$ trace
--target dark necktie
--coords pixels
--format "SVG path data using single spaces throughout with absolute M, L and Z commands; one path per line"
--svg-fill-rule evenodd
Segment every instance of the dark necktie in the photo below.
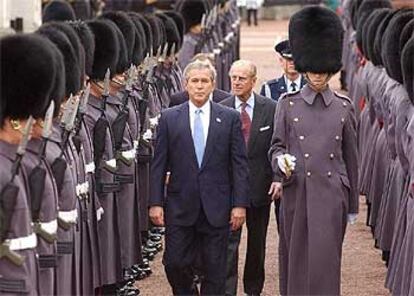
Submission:
M 295 82 L 292 82 L 291 85 L 292 92 L 295 92 L 296 90 L 296 86 L 297 86 Z
M 249 115 L 246 110 L 247 104 L 248 103 L 242 103 L 241 106 L 241 113 L 242 131 L 244 138 L 246 146 L 247 145 L 249 138 L 250 134 L 251 122 Z

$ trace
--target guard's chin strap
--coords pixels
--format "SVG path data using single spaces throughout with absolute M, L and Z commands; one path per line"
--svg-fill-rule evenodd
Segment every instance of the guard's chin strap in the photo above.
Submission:
M 319 91 L 323 90 L 328 87 L 328 83 L 332 77 L 333 75 L 334 74 L 329 74 L 326 79 L 324 85 L 324 87 L 320 89 L 315 86 L 312 82 L 307 73 L 304 74 L 304 75 L 307 81 L 311 88 L 317 91 Z

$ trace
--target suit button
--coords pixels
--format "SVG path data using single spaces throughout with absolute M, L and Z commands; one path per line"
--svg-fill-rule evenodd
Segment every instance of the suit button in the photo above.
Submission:
M 331 158 L 329 159 L 334 159 L 334 154 L 332 152 L 329 157 Z
M 306 138 L 303 136 L 299 136 L 300 141 L 301 140 L 304 140 Z
M 307 173 L 308 178 L 309 177 L 311 176 L 311 172 L 309 170 Z
M 340 140 L 340 136 L 335 136 L 335 140 L 338 141 Z
M 328 177 L 331 177 L 332 175 L 332 173 L 330 171 L 327 173 Z
M 308 159 L 310 155 L 307 153 L 305 153 L 304 156 L 307 160 Z
M 293 119 L 294 122 L 298 122 L 299 121 L 299 117 L 298 119 L 297 117 Z

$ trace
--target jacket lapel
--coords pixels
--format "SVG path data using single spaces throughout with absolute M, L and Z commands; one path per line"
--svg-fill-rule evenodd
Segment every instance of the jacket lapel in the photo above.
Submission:
M 218 109 L 215 103 L 210 102 L 211 105 L 210 120 L 207 139 L 202 164 L 200 170 L 202 170 L 208 161 L 209 158 L 214 150 L 215 139 L 217 134 L 217 130 L 220 126 L 221 122 L 220 115 L 221 111 L 217 110 Z
M 181 108 L 177 109 L 178 112 L 177 129 L 178 132 L 183 134 L 183 137 L 185 142 L 183 146 L 183 147 L 187 147 L 189 148 L 189 152 L 191 155 L 191 157 L 196 168 L 198 169 L 198 165 L 194 146 L 194 143 L 191 131 L 190 121 L 189 110 L 189 106 L 188 102 L 186 102 L 181 105 Z
M 259 129 L 264 119 L 263 113 L 264 103 L 262 99 L 260 99 L 256 94 L 254 95 L 255 103 L 253 111 L 253 118 L 251 126 L 250 133 L 249 141 L 247 146 L 248 150 L 247 148 L 248 154 L 254 146 L 255 142 L 259 132 Z

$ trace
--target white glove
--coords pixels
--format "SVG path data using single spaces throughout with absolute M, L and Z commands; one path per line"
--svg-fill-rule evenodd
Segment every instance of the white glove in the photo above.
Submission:
M 277 156 L 278 165 L 281 171 L 286 175 L 287 170 L 287 166 L 289 166 L 291 172 L 294 171 L 296 164 L 296 157 L 287 153 L 282 155 Z
M 147 141 L 152 139 L 153 135 L 151 130 L 149 129 L 147 129 L 145 133 L 142 135 L 143 139 Z
M 352 225 L 356 223 L 358 215 L 359 214 L 348 214 L 347 217 L 347 222 Z

